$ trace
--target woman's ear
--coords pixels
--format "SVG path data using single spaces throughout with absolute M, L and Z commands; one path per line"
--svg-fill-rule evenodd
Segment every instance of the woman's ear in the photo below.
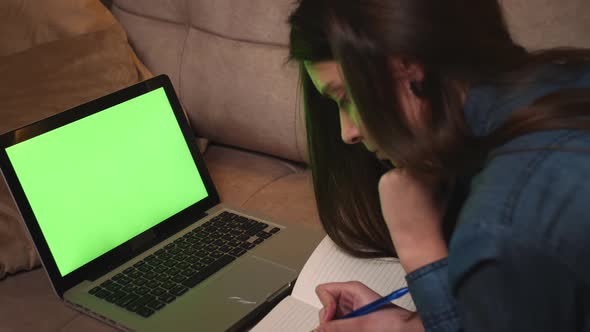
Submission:
M 393 73 L 392 73 L 397 91 L 398 101 L 402 111 L 410 128 L 414 130 L 419 130 L 424 128 L 427 116 L 427 102 L 424 98 L 423 79 L 424 81 L 424 69 L 420 64 L 414 61 L 405 60 L 400 58 L 391 58 L 390 62 Z
M 422 84 L 416 81 L 411 81 L 410 84 L 410 88 L 412 92 L 416 97 L 421 98 L 425 96 L 424 89 Z
M 422 83 L 424 79 L 424 69 L 422 65 L 415 61 L 407 59 L 397 57 L 393 57 L 389 60 L 391 65 L 394 79 L 400 81 L 409 88 L 418 96 L 417 92 L 422 91 Z

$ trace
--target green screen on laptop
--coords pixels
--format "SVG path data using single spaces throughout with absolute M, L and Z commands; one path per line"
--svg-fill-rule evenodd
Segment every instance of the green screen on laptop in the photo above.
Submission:
M 207 197 L 207 192 L 163 88 L 160 88 L 10 147 L 6 151 L 58 267 L 60 274 L 64 276 L 193 204 Z

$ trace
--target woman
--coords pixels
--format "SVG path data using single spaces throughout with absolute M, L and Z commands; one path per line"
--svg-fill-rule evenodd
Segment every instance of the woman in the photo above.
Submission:
M 590 208 L 590 134 L 590 52 L 586 50 L 558 50 L 530 53 L 511 40 L 497 0 L 301 0 L 291 17 L 290 58 L 299 62 L 306 115 L 310 161 L 319 211 L 325 230 L 340 247 L 359 257 L 399 256 L 419 315 L 397 308 L 389 308 L 358 318 L 342 320 L 333 319 L 380 297 L 365 286 L 355 282 L 321 285 L 316 291 L 324 306 L 320 314 L 320 331 L 574 331 L 590 330 L 590 264 L 584 263 L 590 255 Z M 392 171 L 383 162 L 397 166 Z

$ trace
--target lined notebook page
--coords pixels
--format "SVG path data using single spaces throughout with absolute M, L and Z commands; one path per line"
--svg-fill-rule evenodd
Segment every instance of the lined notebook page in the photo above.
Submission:
M 319 325 L 318 309 L 302 302 L 291 296 L 289 296 L 284 299 L 260 322 L 249 332 L 269 332 L 273 331 L 292 332 L 308 332 L 315 328 Z
M 315 250 L 306 263 L 297 281 L 293 291 L 293 296 L 318 308 L 322 307 L 321 303 L 315 293 L 316 286 L 323 283 L 331 282 L 352 281 L 357 280 L 362 282 L 383 296 L 388 294 L 397 289 L 406 286 L 405 272 L 397 259 L 360 259 L 349 255 L 336 246 L 336 245 L 327 235 Z M 409 294 L 393 302 L 398 305 L 409 310 L 416 311 L 415 306 Z

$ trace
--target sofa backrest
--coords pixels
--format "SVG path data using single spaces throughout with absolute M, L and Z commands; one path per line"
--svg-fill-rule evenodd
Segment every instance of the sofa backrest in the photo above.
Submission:
M 534 50 L 557 47 L 581 47 L 590 48 L 590 4 L 589 0 L 498 0 L 503 5 L 505 15 L 512 35 L 515 40 L 530 50 Z
M 173 81 L 197 134 L 220 143 L 244 148 L 298 161 L 306 160 L 304 122 L 297 96 L 298 74 L 296 64 L 286 64 L 289 27 L 286 22 L 289 13 L 295 4 L 295 0 L 113 0 L 112 11 L 127 30 L 131 42 L 139 56 L 154 74 L 167 73 Z M 516 40 L 531 49 L 559 46 L 590 46 L 590 0 L 500 0 L 504 7 L 509 24 Z
M 244 148 L 298 161 L 305 160 L 305 134 L 303 120 L 297 111 L 296 96 L 298 69 L 295 63 L 286 63 L 288 54 L 287 44 L 288 36 L 287 16 L 291 9 L 291 0 L 200 0 L 196 1 L 154 0 L 118 0 L 113 2 L 112 11 L 128 31 L 130 41 L 147 67 L 156 74 L 165 73 L 169 75 L 189 116 L 193 127 L 198 135 L 220 143 Z

